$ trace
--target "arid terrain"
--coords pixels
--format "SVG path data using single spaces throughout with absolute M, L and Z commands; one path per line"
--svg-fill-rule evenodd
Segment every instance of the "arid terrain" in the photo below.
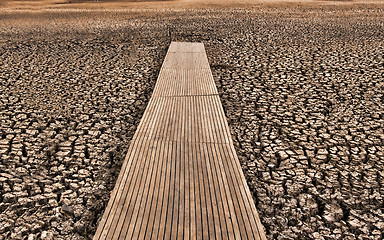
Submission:
M 91 239 L 105 207 L 132 137 L 148 102 L 170 41 L 197 41 L 205 44 L 211 68 L 228 120 L 241 164 L 269 239 L 383 239 L 384 228 L 384 2 L 306 2 L 248 1 L 218 3 L 212 0 L 199 3 L 192 1 L 117 2 L 45 1 L 2 1 L 0 8 L 0 239 Z

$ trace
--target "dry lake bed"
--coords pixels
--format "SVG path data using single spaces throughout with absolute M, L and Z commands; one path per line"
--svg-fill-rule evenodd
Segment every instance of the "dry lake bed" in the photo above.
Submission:
M 170 41 L 195 41 L 204 43 L 213 75 L 230 127 L 238 156 L 268 238 L 273 239 L 383 239 L 384 228 L 384 2 L 256 1 L 227 2 L 207 1 L 197 2 L 191 1 L 143 2 L 31 1 L 9 2 L 1 0 L 0 8 L 0 239 L 91 239 L 108 201 L 129 144 L 150 98 Z

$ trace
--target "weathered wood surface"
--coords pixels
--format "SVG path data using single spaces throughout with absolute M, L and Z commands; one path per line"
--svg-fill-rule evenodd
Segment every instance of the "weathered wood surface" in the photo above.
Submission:
M 105 212 L 98 226 L 94 239 L 265 239 L 262 226 L 235 152 L 226 120 L 210 69 L 203 44 L 199 43 L 183 43 L 173 42 L 170 46 L 159 75 L 153 94 L 133 139 Z

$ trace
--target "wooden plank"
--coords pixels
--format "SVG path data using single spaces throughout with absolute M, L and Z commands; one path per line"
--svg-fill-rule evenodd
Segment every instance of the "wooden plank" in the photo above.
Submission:
M 194 52 L 201 53 L 205 53 L 205 49 L 203 44 L 195 42 L 172 42 L 168 50 L 168 53 L 175 53 L 173 52 L 179 53 Z
M 154 93 L 152 95 L 153 97 L 166 96 L 188 96 L 211 95 L 216 95 L 218 94 L 217 90 L 211 83 L 213 80 L 210 69 L 185 69 L 177 70 L 173 68 L 167 68 L 161 70 L 159 77 L 158 83 L 155 87 Z
M 163 104 L 163 108 L 153 110 L 153 115 L 168 115 L 173 116 L 168 121 L 164 121 L 160 118 L 153 118 L 148 128 L 144 129 L 138 128 L 137 131 L 147 139 L 155 139 L 167 141 L 178 141 L 188 139 L 188 141 L 194 141 L 226 143 L 231 143 L 231 139 L 229 134 L 229 130 L 223 130 L 222 126 L 225 119 L 219 119 L 221 114 L 211 111 L 215 108 L 209 106 L 215 104 L 219 104 L 219 96 L 203 96 L 191 96 L 169 97 L 153 97 L 152 104 Z M 186 118 L 181 120 L 173 115 L 180 113 L 180 116 L 187 114 L 192 114 L 196 115 L 196 119 L 192 119 Z M 168 133 L 163 134 L 163 132 L 159 131 L 155 132 L 154 130 L 159 128 L 162 129 L 167 129 Z M 212 118 L 215 118 L 221 124 L 212 124 Z M 171 134 L 169 133 L 174 128 L 178 129 Z M 198 130 L 196 124 L 200 124 L 200 128 Z M 214 135 L 214 132 L 221 132 L 217 135 Z M 187 126 L 193 128 L 187 130 Z M 169 128 L 168 125 L 173 126 L 173 128 Z M 179 124 L 180 120 L 183 124 Z M 205 125 L 201 125 L 203 123 L 207 123 Z M 185 101 L 186 106 L 183 105 Z
M 234 149 L 225 115 L 216 89 L 203 44 L 199 43 L 177 43 L 173 42 L 170 46 L 161 70 L 151 99 L 133 138 L 109 202 L 93 239 L 266 239 L 254 202 L 243 175 Z

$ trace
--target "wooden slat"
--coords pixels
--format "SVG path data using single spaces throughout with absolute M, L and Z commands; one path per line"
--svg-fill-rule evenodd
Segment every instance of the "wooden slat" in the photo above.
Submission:
M 172 68 L 165 68 L 160 72 L 158 81 L 154 92 L 152 96 L 154 97 L 165 96 L 188 96 L 211 95 L 218 95 L 217 89 L 212 86 L 211 82 L 212 78 L 210 69 L 185 69 L 179 70 Z
M 173 42 L 170 46 L 161 70 L 151 99 L 131 143 L 116 184 L 95 235 L 93 239 L 266 239 L 259 217 L 236 155 L 223 109 L 212 76 L 203 44 L 199 43 L 179 43 Z

